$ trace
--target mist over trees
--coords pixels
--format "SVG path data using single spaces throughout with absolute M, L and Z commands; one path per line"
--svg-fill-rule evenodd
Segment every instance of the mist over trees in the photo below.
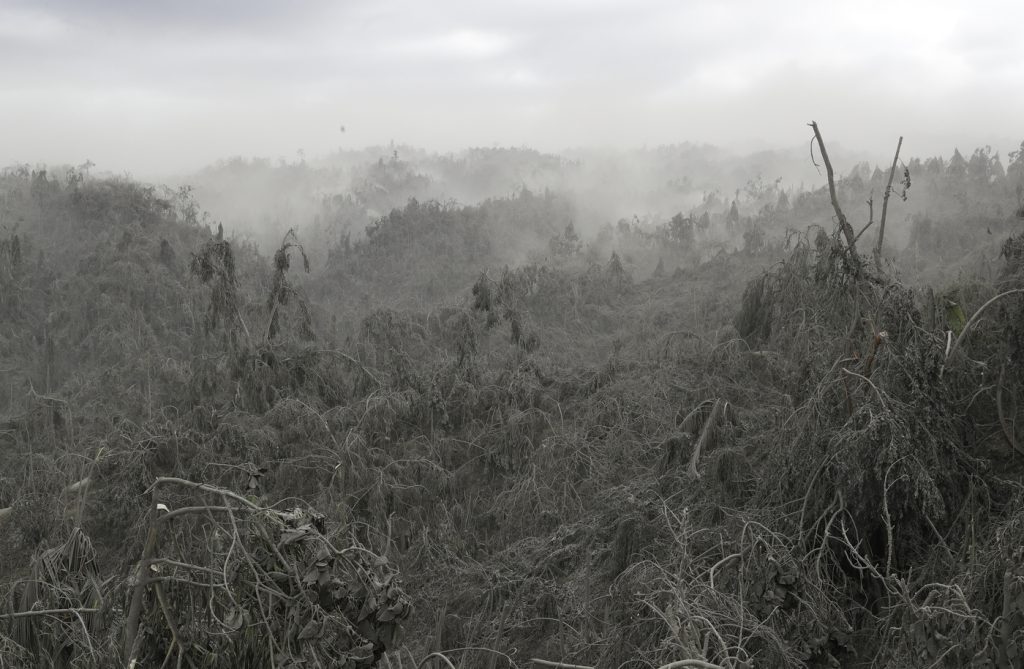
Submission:
M 0 175 L 0 666 L 367 667 L 648 667 L 1019 666 L 1024 653 L 1024 356 L 1024 146 L 1004 157 L 987 147 L 876 164 L 827 144 L 828 125 L 812 150 L 736 155 L 704 144 L 548 154 L 525 148 L 482 148 L 442 155 L 398 144 L 293 161 L 231 158 L 163 186 L 96 174 L 95 166 L 9 166 Z

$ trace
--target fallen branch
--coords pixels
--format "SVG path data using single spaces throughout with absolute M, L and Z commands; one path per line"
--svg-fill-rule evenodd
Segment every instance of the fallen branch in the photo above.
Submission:
M 701 669 L 725 669 L 720 665 L 710 663 L 702 660 L 692 659 L 687 659 L 674 662 L 662 666 L 658 669 L 679 669 L 691 667 Z
M 215 494 L 229 497 L 252 509 L 261 509 L 261 507 L 243 496 L 219 487 L 201 483 L 198 483 L 175 477 L 158 477 L 146 492 L 150 494 L 158 485 L 165 484 L 174 484 L 192 488 Z
M 259 510 L 250 508 L 236 509 L 229 506 L 209 505 L 207 506 L 198 506 L 182 507 L 161 515 L 155 519 L 156 523 L 163 524 L 180 516 L 192 514 L 219 513 L 230 513 L 234 511 L 250 512 Z
M 41 616 L 66 614 L 77 615 L 85 613 L 99 613 L 99 608 L 65 608 L 61 609 L 31 610 L 26 611 L 0 614 L 0 619 L 10 619 Z
M 578 665 L 566 663 L 550 661 L 536 658 L 531 658 L 530 662 L 535 665 L 546 667 L 551 667 L 557 669 L 594 669 L 594 667 L 583 665 Z

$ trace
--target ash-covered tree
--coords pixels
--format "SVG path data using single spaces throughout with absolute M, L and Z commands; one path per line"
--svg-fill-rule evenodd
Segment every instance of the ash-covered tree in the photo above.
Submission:
M 788 212 L 790 208 L 790 203 L 788 193 L 784 190 L 780 190 L 779 196 L 776 205 L 776 210 L 779 212 Z
M 967 174 L 968 164 L 958 149 L 955 149 L 953 154 L 946 168 L 947 175 L 956 180 L 962 180 Z
M 289 229 L 282 241 L 281 245 L 274 255 L 273 262 L 273 273 L 271 289 L 267 299 L 267 308 L 269 316 L 267 335 L 267 341 L 272 340 L 279 335 L 281 328 L 281 313 L 291 304 L 295 303 L 297 314 L 297 331 L 300 338 L 307 341 L 315 338 L 312 328 L 312 318 L 307 300 L 295 288 L 289 280 L 287 274 L 291 263 L 290 252 L 294 250 L 298 251 L 302 259 L 304 271 L 308 274 L 310 270 L 310 264 L 303 246 L 299 243 L 294 229 Z
M 1017 200 L 1017 207 L 1014 215 L 1020 218 L 1024 218 L 1024 141 L 1022 141 L 1018 149 L 1009 153 L 1009 163 L 1006 169 L 1006 177 L 1015 192 Z
M 0 313 L 10 315 L 17 311 L 19 305 L 22 286 L 23 268 L 23 252 L 21 240 L 18 234 L 12 234 L 6 238 L 0 238 Z
M 678 244 L 689 247 L 694 243 L 694 222 L 692 217 L 684 217 L 681 213 L 677 213 L 668 221 L 667 231 L 669 239 Z
M 579 236 L 575 230 L 574 224 L 570 221 L 566 226 L 563 232 L 559 235 L 554 236 L 549 243 L 549 248 L 553 256 L 557 258 L 565 258 L 574 256 L 578 254 L 582 248 L 582 244 Z
M 238 324 L 243 325 L 238 309 L 238 299 L 235 261 L 230 242 L 220 237 L 206 242 L 197 253 L 192 254 L 189 271 L 202 283 L 211 287 L 210 303 L 204 321 L 205 329 L 208 334 L 223 322 L 229 337 L 234 338 Z
M 740 217 L 738 209 L 737 201 L 733 200 L 730 208 L 727 214 L 726 219 L 727 226 L 732 227 L 739 224 Z

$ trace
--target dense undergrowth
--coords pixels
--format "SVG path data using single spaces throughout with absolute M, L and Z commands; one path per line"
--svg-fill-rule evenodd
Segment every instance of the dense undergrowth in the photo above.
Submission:
M 1024 235 L 1012 201 L 1020 160 L 1000 174 L 983 151 L 984 164 L 913 164 L 914 188 L 934 192 L 930 211 L 909 219 L 906 246 L 887 246 L 882 268 L 861 261 L 827 221 L 832 211 L 822 190 L 792 196 L 761 188 L 743 214 L 721 201 L 651 226 L 625 221 L 587 237 L 575 230 L 573 204 L 556 194 L 524 192 L 470 206 L 413 201 L 376 221 L 363 237 L 339 236 L 328 254 L 290 230 L 271 256 L 203 224 L 189 191 L 165 192 L 128 182 L 10 170 L 1 177 L 0 282 L 0 489 L 1 665 L 7 666 L 228 666 L 414 666 L 433 651 L 459 666 L 527 666 L 531 658 L 599 667 L 752 666 L 1020 666 L 1024 651 L 1024 444 L 1018 426 L 1024 413 Z M 860 202 L 885 176 L 853 174 L 839 183 L 843 203 Z

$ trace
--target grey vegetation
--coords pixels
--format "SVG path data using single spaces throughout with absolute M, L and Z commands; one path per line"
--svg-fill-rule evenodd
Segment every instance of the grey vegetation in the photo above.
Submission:
M 101 1 L 0 6 L 0 48 L 35 57 L 0 64 L 0 81 L 25 95 L 0 113 L 12 137 L 0 169 L 0 667 L 166 667 L 594 669 L 808 667 L 1024 667 L 1024 142 L 991 138 L 1016 127 L 976 117 L 947 133 L 969 151 L 926 149 L 936 131 L 907 90 L 943 83 L 921 64 L 926 47 L 906 51 L 909 82 L 897 92 L 877 67 L 846 82 L 892 118 L 853 120 L 824 102 L 794 109 L 794 85 L 814 102 L 813 80 L 772 64 L 795 43 L 793 3 L 724 14 L 701 2 L 683 10 L 655 2 L 482 10 L 469 3 L 443 2 L 463 23 L 397 0 L 373 6 L 181 3 L 173 8 Z M 252 82 L 293 95 L 293 107 L 329 107 L 340 80 L 351 116 L 296 111 L 288 128 L 255 133 L 266 109 L 238 122 L 252 144 L 236 150 L 191 113 L 197 90 L 213 97 L 204 109 L 217 124 L 253 102 Z M 974 66 L 969 16 L 935 6 L 936 25 L 885 19 L 923 41 L 946 19 L 959 18 L 961 74 Z M 765 146 L 745 149 L 726 100 L 757 101 L 756 73 L 779 86 L 743 111 Z M 85 126 L 54 127 L 45 101 L 71 91 Z M 679 86 L 705 95 L 680 104 L 665 59 L 686 52 L 697 64 Z M 540 129 L 515 148 L 531 117 L 595 148 L 558 149 Z M 492 76 L 511 115 L 494 111 L 461 88 Z M 805 48 L 852 49 L 831 25 L 806 36 Z M 351 80 L 323 65 L 351 55 L 361 44 L 366 70 Z M 611 51 L 616 35 L 630 54 L 596 72 L 582 61 Z M 288 137 L 313 141 L 291 158 L 262 158 Z M 989 59 L 988 71 L 962 90 L 976 93 L 1009 75 Z M 581 54 L 550 42 L 547 23 L 577 36 Z M 608 103 L 597 122 L 586 116 L 594 77 Z M 823 55 L 816 64 L 833 91 L 845 70 Z M 124 93 L 148 66 L 163 76 L 137 96 Z M 620 115 L 638 122 L 610 136 L 600 122 Z M 1011 59 L 1022 47 L 993 40 L 990 52 Z M 310 118 L 332 129 L 332 139 L 317 142 Z M 103 114 L 103 99 L 120 99 L 123 115 Z M 752 34 L 736 18 L 755 20 L 770 35 Z M 154 100 L 163 101 L 151 118 L 132 115 Z M 506 138 L 504 146 L 478 140 L 484 130 Z M 74 63 L 60 49 L 90 45 Z M 236 48 L 259 67 L 221 55 Z M 392 84 L 417 103 L 398 105 Z M 425 136 L 408 128 L 436 120 Z M 134 165 L 154 179 L 121 173 Z M 648 78 L 626 86 L 633 68 Z

